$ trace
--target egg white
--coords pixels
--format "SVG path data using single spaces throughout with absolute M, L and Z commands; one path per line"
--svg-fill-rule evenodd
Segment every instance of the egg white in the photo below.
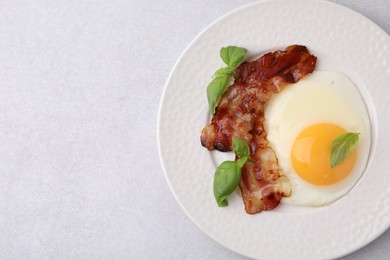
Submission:
M 272 97 L 265 110 L 265 127 L 270 143 L 276 154 L 283 172 L 289 179 L 292 186 L 292 193 L 290 197 L 283 198 L 282 202 L 287 204 L 311 206 L 320 206 L 328 204 L 338 199 L 350 191 L 364 172 L 368 159 L 371 142 L 371 136 L 369 118 L 365 104 L 356 86 L 347 76 L 339 72 L 323 71 L 316 71 L 297 82 L 285 87 L 282 91 Z M 357 154 L 356 163 L 352 171 L 345 179 L 335 184 L 324 186 L 319 186 L 311 184 L 302 179 L 293 169 L 290 156 L 293 143 L 298 134 L 307 127 L 319 123 L 334 123 L 349 132 L 360 132 L 360 138 L 357 148 Z

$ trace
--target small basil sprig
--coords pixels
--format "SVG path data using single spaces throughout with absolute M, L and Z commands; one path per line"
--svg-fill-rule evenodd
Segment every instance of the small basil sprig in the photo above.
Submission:
M 242 61 L 246 54 L 247 50 L 244 48 L 233 46 L 227 46 L 229 47 L 225 47 L 221 48 L 220 52 L 220 56 L 224 63 L 230 68 L 234 68 L 239 65 L 241 61 Z
M 244 58 L 246 54 L 247 50 L 244 48 L 233 46 L 227 46 L 229 47 L 224 47 L 220 49 L 220 56 L 223 61 L 227 66 L 219 69 L 214 73 L 213 78 L 207 87 L 207 95 L 210 111 L 214 115 L 215 107 L 220 98 L 226 90 L 230 84 L 232 75 L 234 77 L 234 69 L 241 63 Z
M 233 150 L 240 160 L 232 161 L 225 161 L 218 166 L 214 175 L 214 181 L 213 186 L 214 192 L 214 196 L 219 207 L 224 207 L 228 205 L 227 198 L 230 194 L 234 192 L 238 185 L 241 177 L 241 171 L 243 166 L 248 159 L 250 155 L 249 147 L 245 141 L 233 137 L 232 142 Z
M 331 168 L 333 168 L 341 162 L 350 155 L 351 152 L 356 148 L 359 138 L 360 133 L 356 133 L 348 132 L 338 137 L 332 142 L 330 162 Z

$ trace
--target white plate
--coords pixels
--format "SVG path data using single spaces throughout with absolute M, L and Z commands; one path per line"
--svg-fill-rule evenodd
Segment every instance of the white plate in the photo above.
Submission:
M 390 88 L 390 37 L 372 22 L 359 14 L 344 7 L 328 2 L 308 0 L 293 1 L 281 0 L 259 2 L 245 6 L 226 15 L 215 22 L 197 36 L 184 52 L 174 67 L 169 77 L 161 100 L 158 127 L 158 137 L 160 157 L 170 187 L 180 205 L 195 224 L 208 235 L 224 246 L 243 255 L 255 258 L 280 259 L 294 256 L 303 259 L 325 259 L 343 256 L 367 244 L 384 232 L 390 226 L 390 159 L 390 136 L 388 132 L 390 128 L 389 106 Z M 200 145 L 200 132 L 210 119 L 206 95 L 206 87 L 214 71 L 223 65 L 219 57 L 219 50 L 222 46 L 233 45 L 247 47 L 249 59 L 269 51 L 283 48 L 295 43 L 306 45 L 318 58 L 317 69 L 343 71 L 359 86 L 369 111 L 373 136 L 371 154 L 368 168 L 354 189 L 340 200 L 326 207 L 316 208 L 294 207 L 281 204 L 276 210 L 250 216 L 245 213 L 239 190 L 229 198 L 229 207 L 218 208 L 213 198 L 212 183 L 217 161 L 227 155 L 216 152 L 211 153 Z

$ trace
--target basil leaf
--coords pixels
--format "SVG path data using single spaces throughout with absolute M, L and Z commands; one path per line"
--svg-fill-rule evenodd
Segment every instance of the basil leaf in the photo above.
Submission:
M 244 157 L 245 156 L 249 157 L 250 153 L 249 148 L 246 142 L 242 140 L 238 139 L 234 137 L 233 137 L 232 141 L 232 145 L 234 153 L 240 158 Z
M 210 83 L 207 88 L 207 94 L 209 106 L 211 113 L 214 114 L 216 105 L 218 101 L 223 94 L 231 83 L 233 81 L 232 76 L 236 77 L 236 76 L 233 70 L 244 58 L 247 51 L 245 48 L 238 47 L 232 46 L 221 48 L 220 52 L 220 56 L 222 59 L 228 66 L 223 68 L 218 69 L 213 75 L 213 79 Z
M 242 157 L 238 160 L 236 161 L 239 168 L 241 169 L 246 162 L 249 158 L 249 156 L 244 156 Z
M 250 151 L 248 146 L 246 142 L 237 138 L 233 138 L 232 142 L 234 153 L 240 158 L 236 161 L 225 161 L 219 165 L 215 173 L 214 178 L 214 196 L 217 202 L 218 206 L 223 207 L 228 206 L 227 198 L 237 187 L 239 183 L 241 176 L 241 170 L 243 166 L 249 158 Z
M 228 205 L 227 198 L 237 187 L 239 183 L 241 175 L 241 169 L 238 165 L 236 161 L 225 161 L 218 166 L 214 175 L 214 181 L 213 186 L 214 192 L 214 196 L 219 207 L 224 207 Z
M 213 77 L 224 76 L 231 76 L 233 75 L 232 70 L 233 69 L 226 67 L 224 67 L 219 69 L 214 73 Z
M 227 88 L 228 76 L 218 76 L 213 79 L 209 84 L 207 88 L 207 96 L 210 110 L 213 115 L 214 113 L 215 107 L 217 103 L 221 96 Z
M 332 169 L 350 155 L 351 152 L 356 148 L 359 138 L 360 133 L 356 133 L 348 132 L 338 137 L 332 142 L 331 152 L 330 163 Z
M 240 63 L 244 58 L 247 51 L 245 48 L 238 47 L 234 46 L 227 46 L 229 47 L 225 47 L 221 48 L 220 52 L 220 56 L 221 58 L 228 67 L 232 69 L 239 65 Z

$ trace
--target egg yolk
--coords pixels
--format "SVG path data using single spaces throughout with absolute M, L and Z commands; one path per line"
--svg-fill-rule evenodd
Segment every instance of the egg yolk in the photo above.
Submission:
M 355 164 L 356 156 L 356 149 L 345 159 L 333 168 L 330 167 L 331 145 L 334 139 L 347 132 L 344 129 L 334 124 L 323 123 L 312 125 L 302 131 L 295 140 L 292 147 L 291 158 L 293 167 L 300 177 L 312 184 L 317 185 L 330 185 L 338 182 L 347 176 L 352 170 Z

